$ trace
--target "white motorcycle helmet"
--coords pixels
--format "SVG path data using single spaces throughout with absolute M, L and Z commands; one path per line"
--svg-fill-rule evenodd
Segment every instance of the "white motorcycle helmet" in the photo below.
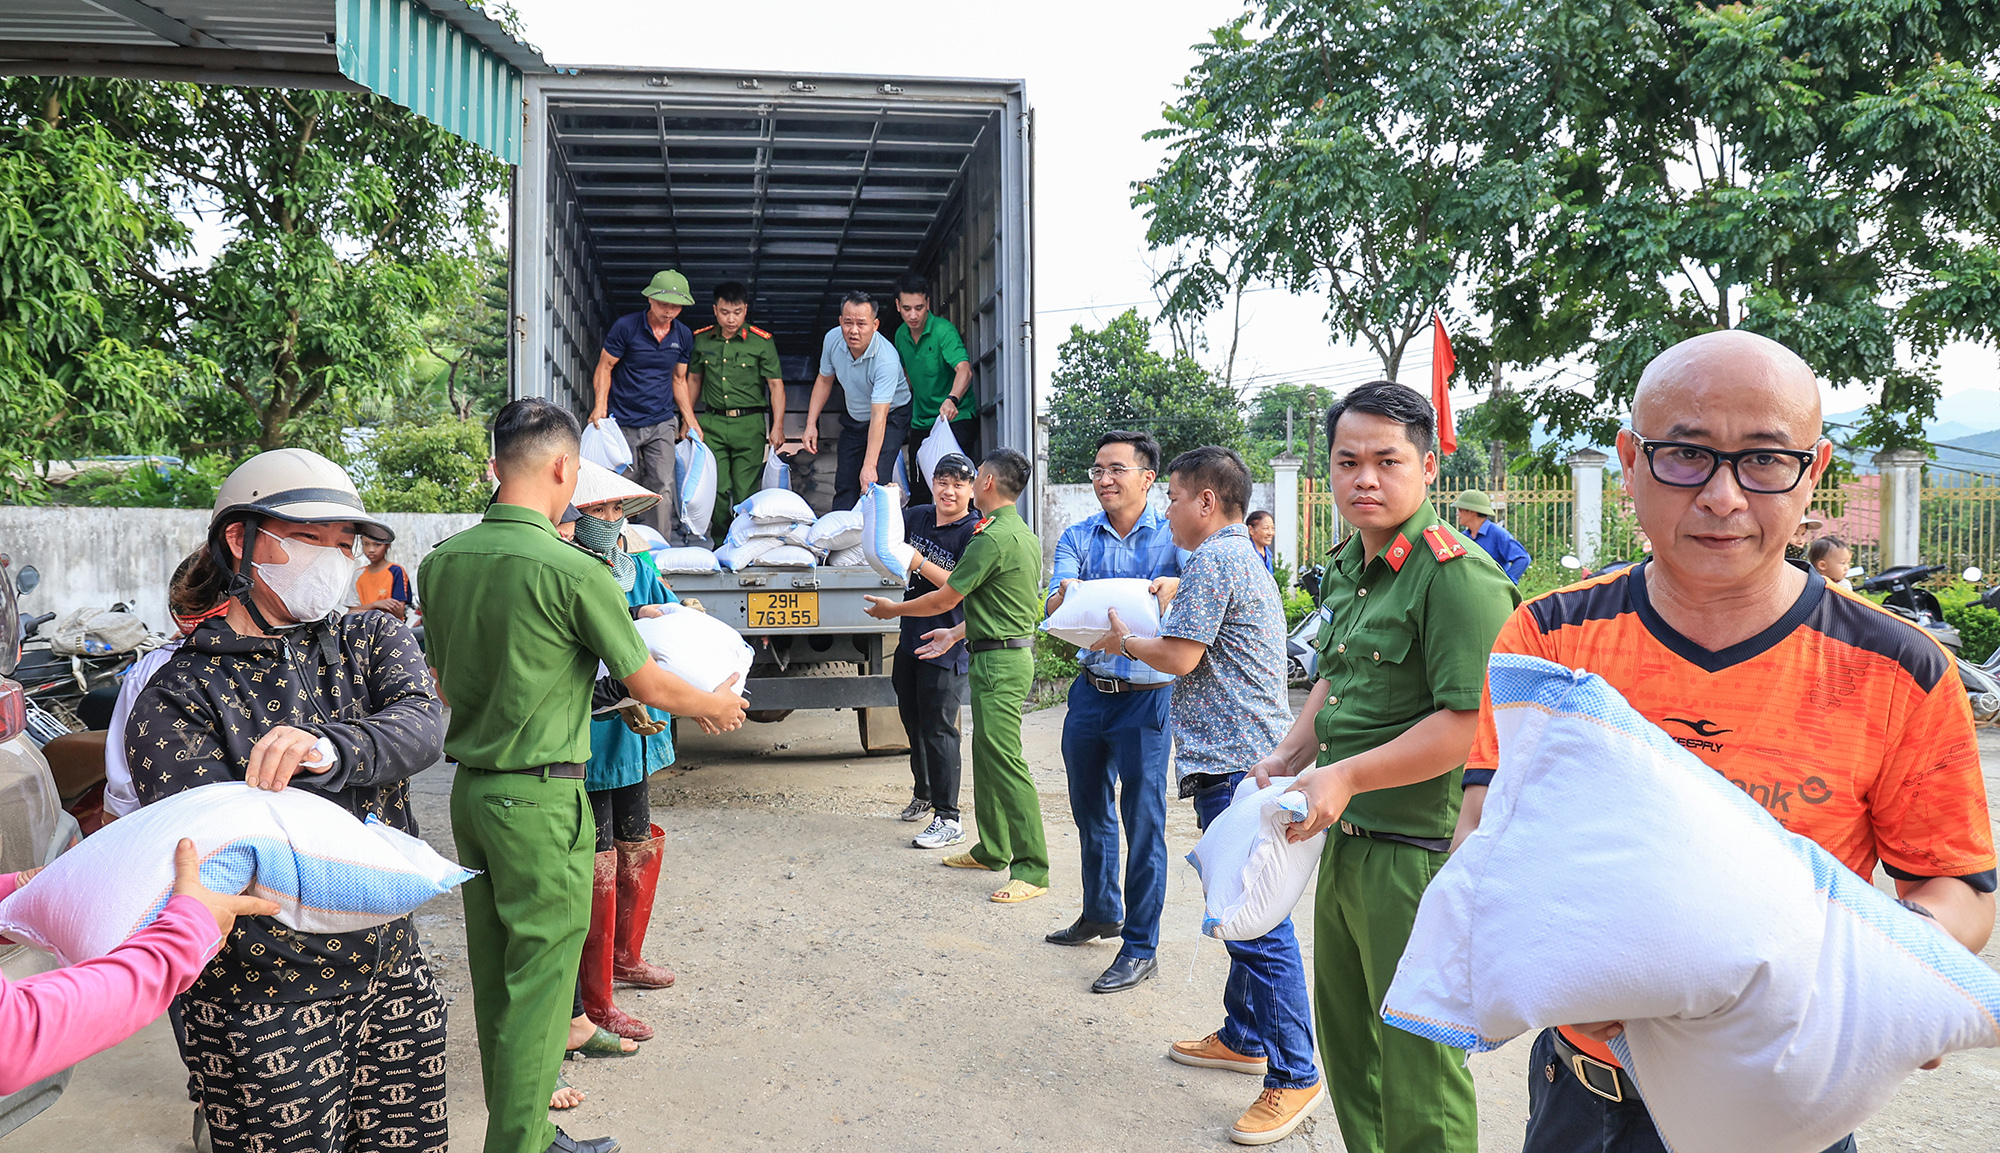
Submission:
M 262 452 L 239 465 L 218 488 L 209 533 L 209 547 L 217 565 L 232 575 L 228 595 L 241 600 L 263 627 L 262 616 L 250 599 L 248 547 L 242 560 L 231 555 L 224 533 L 227 524 L 245 522 L 244 540 L 249 541 L 265 518 L 308 524 L 352 522 L 358 534 L 387 543 L 395 539 L 394 531 L 366 510 L 355 486 L 343 468 L 321 455 L 304 449 L 292 448 Z

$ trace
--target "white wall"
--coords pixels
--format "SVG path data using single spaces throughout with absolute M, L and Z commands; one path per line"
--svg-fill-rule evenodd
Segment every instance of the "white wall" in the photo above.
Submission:
M 0 506 L 0 552 L 10 557 L 9 580 L 25 566 L 34 565 L 43 577 L 40 586 L 20 603 L 25 616 L 126 602 L 156 631 L 172 631 L 166 603 L 167 584 L 179 562 L 205 540 L 209 514 L 200 510 Z M 398 535 L 389 557 L 415 575 L 417 565 L 436 543 L 480 520 L 476 514 L 382 514 L 382 518 Z
M 1048 484 L 1042 486 L 1040 534 L 1043 547 L 1045 569 L 1052 561 L 1057 542 L 1067 527 L 1101 510 L 1091 484 Z M 1248 511 L 1273 510 L 1275 506 L 1274 486 L 1272 482 L 1253 482 L 1251 499 Z M 1155 483 L 1148 502 L 1163 514 L 1167 504 L 1166 483 Z

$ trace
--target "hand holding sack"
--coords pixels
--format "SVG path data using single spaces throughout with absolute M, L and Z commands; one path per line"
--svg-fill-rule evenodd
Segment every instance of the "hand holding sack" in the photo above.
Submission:
M 194 788 L 146 806 L 85 839 L 0 904 L 0 933 L 52 953 L 66 965 L 102 956 L 159 916 L 174 889 L 174 850 L 183 836 L 196 842 L 202 883 L 216 894 L 249 894 L 278 904 L 277 921 L 305 933 L 347 933 L 387 924 L 476 875 L 437 854 L 426 842 L 370 818 L 365 824 L 332 802 L 296 786 L 273 793 L 234 781 Z
M 1161 614 L 1158 600 L 1149 591 L 1152 581 L 1141 578 L 1105 578 L 1071 583 L 1059 607 L 1039 626 L 1046 632 L 1081 648 L 1088 648 L 1102 641 L 1110 632 L 1109 611 L 1114 609 L 1132 635 L 1153 639 L 1159 635 Z
M 1919 1065 L 1957 1049 L 2000 1046 L 2000 976 L 1927 919 L 1903 908 L 1813 842 L 1784 830 L 1762 806 L 1641 716 L 1600 677 L 1529 657 L 1497 653 L 1488 668 L 1501 759 L 1477 829 L 1443 866 L 1427 890 L 1382 1010 L 1386 1023 L 1470 1051 L 1490 1050 L 1525 1032 L 1555 1025 L 1624 1021 L 1610 1047 L 1632 1077 L 1668 1146 L 1707 1153 L 1818 1153 L 1875 1113 Z M 1576 884 L 1549 885 L 1549 862 L 1578 861 Z
M 615 417 L 605 416 L 598 421 L 586 424 L 580 437 L 580 452 L 583 458 L 613 472 L 622 474 L 633 462 L 632 452 Z
M 1254 777 L 1244 776 L 1228 808 L 1211 821 L 1194 850 L 1186 856 L 1202 880 L 1204 895 L 1203 934 L 1223 940 L 1252 940 L 1270 933 L 1289 916 L 1304 894 L 1317 868 L 1326 837 L 1324 832 L 1295 844 L 1285 837 L 1286 826 L 1307 817 L 1304 794 L 1287 792 L 1295 778 L 1274 778 L 1270 786 L 1259 789 Z
M 883 577 L 907 584 L 918 560 L 916 550 L 905 542 L 901 493 L 895 485 L 874 484 L 864 492 L 859 505 L 863 520 L 862 544 L 868 564 Z
M 964 455 L 947 420 L 938 419 L 916 453 L 918 465 L 928 487 L 932 486 L 936 466 L 945 456 L 955 454 Z
M 734 629 L 703 611 L 684 605 L 663 605 L 663 615 L 633 622 L 658 665 L 701 691 L 715 691 L 733 674 L 740 678 L 734 690 L 744 696 L 743 680 L 747 679 L 754 655 L 752 649 Z

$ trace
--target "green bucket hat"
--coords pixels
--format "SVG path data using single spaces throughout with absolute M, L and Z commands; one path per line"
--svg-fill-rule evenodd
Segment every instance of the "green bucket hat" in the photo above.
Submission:
M 676 271 L 666 270 L 656 274 L 643 292 L 643 296 L 666 303 L 688 306 L 694 303 L 686 277 Z
M 1479 490 L 1466 490 L 1456 498 L 1455 507 L 1460 510 L 1473 512 L 1490 518 L 1495 516 L 1495 508 L 1488 494 Z

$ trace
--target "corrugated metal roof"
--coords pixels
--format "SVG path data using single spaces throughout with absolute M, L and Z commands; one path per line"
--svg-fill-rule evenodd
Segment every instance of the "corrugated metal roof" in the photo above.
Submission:
M 521 72 L 550 70 L 536 49 L 517 40 L 486 13 L 463 0 L 7 0 L 0 4 L 0 75 L 100 75 L 163 80 L 344 89 L 364 85 L 515 164 L 519 157 Z

